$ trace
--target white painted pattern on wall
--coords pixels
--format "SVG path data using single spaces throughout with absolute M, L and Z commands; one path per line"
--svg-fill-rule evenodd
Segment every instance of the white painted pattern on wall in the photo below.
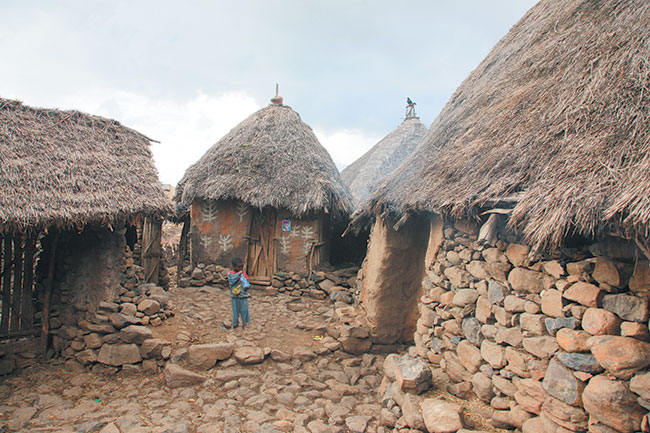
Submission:
M 289 255 L 291 251 L 291 244 L 290 235 L 288 236 L 283 234 L 280 238 L 280 249 L 282 253 L 282 254 Z
M 202 202 L 201 208 L 202 206 L 202 222 L 211 222 L 216 220 L 218 216 L 218 211 L 217 202 L 212 200 Z
M 225 253 L 233 248 L 232 237 L 233 236 L 229 234 L 227 235 L 220 234 L 222 235 L 219 235 L 219 245 L 221 249 L 221 251 Z
M 236 211 L 239 218 L 239 222 L 243 222 L 246 216 L 248 215 L 249 211 L 249 207 L 246 203 L 242 202 L 240 202 L 237 207 Z

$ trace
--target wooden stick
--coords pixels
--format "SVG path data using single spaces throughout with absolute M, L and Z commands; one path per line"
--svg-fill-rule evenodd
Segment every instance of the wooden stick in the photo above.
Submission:
M 635 236 L 634 239 L 636 244 L 639 248 L 644 254 L 649 261 L 650 259 L 650 250 L 644 245 L 639 241 L 638 237 Z
M 4 237 L 3 262 L 2 277 L 2 309 L 0 319 L 0 336 L 9 332 L 9 320 L 11 300 L 11 268 L 13 265 L 11 237 L 7 234 Z
M 180 278 L 182 273 L 184 261 L 186 253 L 187 243 L 187 239 L 190 227 L 191 222 L 189 218 L 184 222 L 179 243 L 177 262 L 177 270 L 176 281 L 178 285 Z
M 48 278 L 46 282 L 44 297 L 44 301 L 42 319 L 42 341 L 43 359 L 46 359 L 49 342 L 49 321 L 51 298 L 54 280 L 55 272 L 56 251 L 60 233 L 56 232 L 53 236 L 52 242 L 50 248 L 50 254 L 48 268 Z
M 26 239 L 25 249 L 24 272 L 23 284 L 22 288 L 23 296 L 21 326 L 21 330 L 27 331 L 32 329 L 34 316 L 33 313 L 33 275 L 34 267 L 35 245 L 35 239 L 31 236 L 27 236 Z
M 13 237 L 14 249 L 14 255 L 15 263 L 13 283 L 12 301 L 11 303 L 12 312 L 10 320 L 10 332 L 20 331 L 20 309 L 22 305 L 22 281 L 23 257 L 22 236 Z

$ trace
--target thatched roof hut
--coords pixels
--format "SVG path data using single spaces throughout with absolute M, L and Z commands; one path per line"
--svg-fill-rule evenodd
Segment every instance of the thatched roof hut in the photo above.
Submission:
M 351 197 L 327 151 L 321 146 L 313 132 L 290 107 L 282 105 L 282 97 L 275 97 L 272 104 L 254 113 L 234 128 L 205 153 L 202 158 L 188 169 L 177 187 L 175 198 L 180 204 L 189 208 L 191 217 L 186 228 L 191 246 L 192 264 L 211 263 L 227 266 L 234 256 L 244 257 L 246 271 L 257 280 L 268 282 L 275 271 L 308 272 L 328 260 L 332 225 L 332 220 L 344 220 L 351 211 Z
M 459 87 L 430 128 L 420 147 L 379 189 L 366 210 L 366 217 L 376 211 L 398 217 L 414 212 L 429 212 L 459 217 L 476 215 L 484 207 L 514 203 L 509 224 L 523 233 L 535 247 L 554 247 L 570 235 L 595 236 L 614 231 L 648 236 L 650 229 L 650 90 L 650 3 L 631 0 L 612 2 L 542 0 L 521 19 Z
M 0 194 L 0 231 L 32 229 L 37 230 L 54 226 L 61 229 L 80 228 L 87 224 L 112 224 L 142 215 L 161 216 L 170 211 L 170 202 L 164 197 L 149 147 L 150 139 L 116 121 L 75 111 L 64 111 L 29 107 L 19 101 L 0 99 L 0 183 L 2 187 Z
M 349 193 L 341 181 L 338 171 L 329 154 L 321 145 L 310 127 L 302 121 L 299 115 L 288 106 L 277 104 L 272 104 L 256 112 L 240 123 L 208 150 L 202 158 L 188 169 L 177 187 L 175 199 L 187 205 L 197 198 L 213 200 L 237 199 L 260 209 L 267 206 L 288 209 L 297 216 L 323 211 L 339 218 L 347 215 L 351 209 Z
M 362 156 L 347 167 L 341 173 L 341 178 L 348 187 L 353 196 L 355 208 L 361 206 L 370 196 L 379 181 L 391 173 L 412 153 L 427 131 L 426 127 L 415 115 L 406 118 L 398 127 L 377 143 Z

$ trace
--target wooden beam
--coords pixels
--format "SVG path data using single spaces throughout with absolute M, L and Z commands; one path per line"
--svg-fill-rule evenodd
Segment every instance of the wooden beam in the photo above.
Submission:
M 3 238 L 4 247 L 3 252 L 2 269 L 0 269 L 2 273 L 1 289 L 2 303 L 2 307 L 0 319 L 0 336 L 9 333 L 9 322 L 11 299 L 11 267 L 13 266 L 12 243 L 10 234 L 5 234 Z
M 9 328 L 10 332 L 15 332 L 20 330 L 20 312 L 22 301 L 22 281 L 23 259 L 23 255 L 22 236 L 16 236 L 13 238 L 14 250 L 14 257 L 15 263 L 13 275 L 13 287 L 11 303 L 12 311 Z
M 27 331 L 32 329 L 34 316 L 33 307 L 33 282 L 34 260 L 36 251 L 35 244 L 35 239 L 31 236 L 26 236 L 25 244 L 24 275 L 22 288 L 23 298 L 21 316 L 21 331 Z
M 177 253 L 178 254 L 176 262 L 177 262 L 177 269 L 176 280 L 177 286 L 182 274 L 184 261 L 187 249 L 188 237 L 191 222 L 189 218 L 184 221 L 179 242 L 179 245 Z
M 56 232 L 53 236 L 50 247 L 50 249 L 47 280 L 45 284 L 44 301 L 42 316 L 42 341 L 41 343 L 43 359 L 46 359 L 49 342 L 49 324 L 51 299 L 55 273 L 56 251 L 60 233 Z

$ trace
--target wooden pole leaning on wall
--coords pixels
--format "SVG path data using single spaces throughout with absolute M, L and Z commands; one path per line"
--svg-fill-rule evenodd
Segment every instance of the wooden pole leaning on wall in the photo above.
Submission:
M 177 263 L 176 284 L 178 285 L 182 274 L 184 261 L 187 249 L 188 237 L 189 232 L 190 228 L 190 221 L 189 216 L 184 222 L 179 242 L 179 246 L 177 252 Z
M 2 269 L 0 269 L 2 295 L 2 307 L 0 319 L 0 335 L 7 335 L 9 332 L 9 324 L 11 301 L 11 270 L 14 263 L 13 256 L 12 238 L 7 232 L 3 238 L 4 245 L 3 252 Z
M 49 322 L 51 299 L 55 273 L 56 251 L 60 233 L 57 231 L 53 236 L 50 248 L 47 279 L 45 287 L 42 320 L 42 339 L 41 343 L 43 359 L 46 359 L 49 342 Z

